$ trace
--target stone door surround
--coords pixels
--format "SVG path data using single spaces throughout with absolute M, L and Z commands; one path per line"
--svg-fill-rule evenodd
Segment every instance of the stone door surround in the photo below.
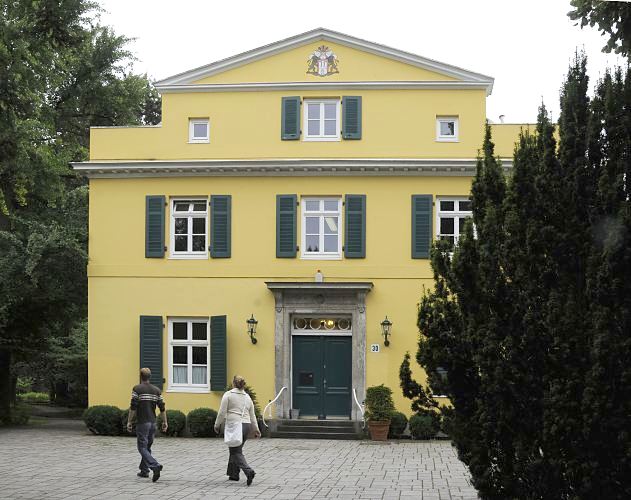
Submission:
M 284 386 L 288 388 L 277 402 L 277 415 L 281 418 L 289 418 L 289 411 L 291 403 L 291 318 L 293 314 L 308 315 L 330 315 L 343 314 L 352 316 L 352 386 L 356 391 L 360 403 L 365 399 L 366 373 L 366 308 L 365 301 L 367 293 L 373 288 L 373 283 L 369 282 L 266 282 L 267 287 L 274 294 L 275 302 L 275 395 Z M 361 415 L 354 401 L 352 401 L 352 420 L 361 420 Z

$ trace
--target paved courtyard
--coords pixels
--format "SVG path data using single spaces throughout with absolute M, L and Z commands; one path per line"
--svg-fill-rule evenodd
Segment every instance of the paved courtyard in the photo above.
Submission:
M 91 498 L 124 499 L 189 499 L 208 498 L 213 500 L 251 498 L 264 499 L 318 499 L 322 498 L 367 499 L 478 499 L 465 467 L 458 459 L 450 443 L 445 441 L 425 442 L 404 441 L 381 444 L 364 441 L 299 440 L 264 439 L 246 442 L 244 453 L 257 475 L 252 486 L 247 487 L 244 478 L 239 482 L 228 481 L 226 475 L 227 450 L 220 439 L 157 438 L 153 450 L 158 460 L 164 464 L 163 475 L 157 483 L 136 477 L 139 456 L 135 448 L 135 439 L 124 437 L 99 437 L 90 435 L 80 422 L 58 421 L 26 427 L 0 430 L 0 498 L 14 499 L 23 498 L 82 499 Z

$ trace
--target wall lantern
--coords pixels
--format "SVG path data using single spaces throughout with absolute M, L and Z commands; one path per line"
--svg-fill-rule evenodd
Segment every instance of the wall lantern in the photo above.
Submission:
M 389 343 L 388 336 L 389 336 L 391 331 L 392 323 L 388 318 L 387 315 L 384 320 L 381 322 L 382 334 L 385 338 L 384 343 L 385 346 L 389 346 L 390 342 Z
M 254 317 L 252 313 L 250 320 L 249 318 L 246 322 L 248 330 L 247 331 L 247 332 L 250 336 L 252 344 L 256 344 L 257 343 L 257 339 L 255 337 L 258 322 Z

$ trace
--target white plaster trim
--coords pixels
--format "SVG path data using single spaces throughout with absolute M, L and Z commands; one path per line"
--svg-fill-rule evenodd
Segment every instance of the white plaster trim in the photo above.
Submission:
M 488 84 L 490 93 L 493 83 L 493 78 L 482 74 L 472 72 L 459 67 L 443 63 L 407 52 L 323 28 L 316 29 L 291 37 L 203 66 L 178 74 L 168 77 L 155 83 L 158 88 L 168 85 L 187 84 L 264 58 L 314 42 L 325 39 L 349 47 L 360 50 L 456 78 L 467 81 L 476 81 Z
M 155 85 L 160 93 L 222 92 L 261 91 L 269 90 L 273 91 L 326 90 L 342 89 L 351 90 L 383 90 L 387 89 L 404 90 L 410 90 L 421 89 L 425 90 L 456 89 L 485 89 L 490 96 L 492 84 L 487 82 L 469 81 L 464 82 L 460 81 L 338 81 L 336 82 L 256 82 L 213 84 L 181 84 Z
M 471 176 L 475 174 L 477 160 L 472 158 L 457 159 L 443 158 L 425 159 L 397 158 L 311 159 L 265 159 L 231 160 L 159 160 L 105 161 L 71 162 L 73 169 L 91 178 L 163 177 L 210 176 L 249 176 L 253 177 L 282 176 Z M 512 158 L 501 158 L 502 164 L 505 172 L 509 172 L 512 166 Z
M 265 282 L 266 286 L 271 290 L 303 289 L 314 290 L 343 290 L 370 291 L 373 287 L 373 282 Z M 295 312 L 300 314 L 301 312 L 298 308 Z

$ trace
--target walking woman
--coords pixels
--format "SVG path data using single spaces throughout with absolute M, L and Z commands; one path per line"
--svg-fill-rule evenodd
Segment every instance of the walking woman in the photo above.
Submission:
M 255 471 L 248 465 L 242 451 L 243 446 L 248 436 L 252 434 L 258 439 L 261 435 L 258 426 L 253 403 L 249 395 L 244 391 L 245 381 L 243 377 L 235 375 L 233 379 L 233 389 L 224 393 L 216 420 L 215 425 L 215 430 L 218 434 L 221 425 L 225 422 L 228 424 L 234 424 L 240 422 L 242 426 L 242 441 L 241 446 L 229 447 L 229 458 L 227 472 L 230 480 L 238 481 L 241 469 L 247 478 L 247 485 L 250 486 L 255 475 Z

